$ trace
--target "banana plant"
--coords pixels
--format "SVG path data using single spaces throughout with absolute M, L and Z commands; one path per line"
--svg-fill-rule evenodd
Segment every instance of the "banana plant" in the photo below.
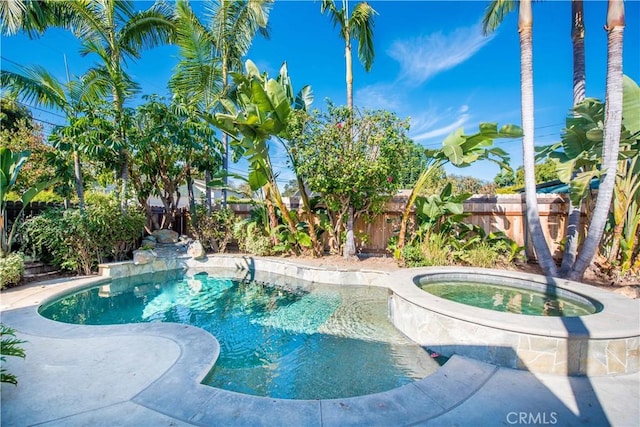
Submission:
M 621 261 L 621 271 L 626 272 L 632 265 L 632 259 L 637 247 L 637 235 L 640 224 L 640 155 L 640 87 L 631 79 L 624 75 L 623 114 L 617 172 L 610 215 L 611 245 L 608 256 L 608 262 L 615 262 L 620 255 Z M 605 104 L 595 98 L 588 98 L 575 107 L 572 114 L 567 118 L 567 125 L 560 142 L 541 148 L 538 158 L 547 156 L 554 160 L 559 179 L 569 185 L 569 196 L 574 205 L 578 205 L 590 195 L 590 184 L 593 179 L 601 177 L 606 171 L 601 168 L 604 127 Z
M 447 136 L 443 142 L 443 148 L 436 150 L 426 150 L 427 156 L 431 159 L 428 165 L 416 182 L 404 208 L 401 220 L 396 256 L 400 255 L 405 243 L 407 225 L 411 210 L 417 198 L 421 193 L 430 176 L 440 167 L 449 162 L 458 167 L 466 167 L 479 160 L 488 160 L 497 164 L 503 169 L 510 170 L 508 153 L 497 147 L 493 147 L 493 141 L 497 138 L 517 138 L 522 136 L 522 129 L 515 125 L 505 125 L 498 129 L 497 123 L 480 123 L 479 132 L 468 136 L 463 134 L 464 130 L 460 128 Z
M 14 188 L 21 169 L 27 160 L 31 153 L 29 151 L 13 152 L 9 148 L 2 147 L 0 150 L 0 257 L 4 257 L 10 254 L 13 241 L 13 237 L 18 223 L 18 219 L 24 210 L 27 204 L 29 204 L 37 194 L 57 181 L 57 178 L 46 182 L 38 183 L 25 191 L 21 197 L 22 207 L 7 236 L 7 230 L 5 224 L 7 220 L 7 208 L 9 192 Z
M 262 189 L 272 202 L 280 209 L 282 217 L 292 234 L 298 235 L 298 228 L 290 213 L 284 204 L 278 188 L 269 153 L 268 142 L 271 138 L 284 133 L 291 113 L 295 110 L 308 110 L 313 100 L 311 88 L 307 85 L 294 96 L 291 82 L 287 69 L 286 63 L 282 65 L 277 79 L 269 78 L 267 74 L 262 74 L 252 61 L 247 60 L 245 65 L 246 73 L 231 73 L 235 86 L 232 99 L 222 99 L 221 103 L 227 113 L 216 113 L 214 120 L 214 125 L 230 136 L 235 147 L 249 162 L 248 182 L 252 190 Z M 270 212 L 272 224 L 278 224 L 274 212 Z

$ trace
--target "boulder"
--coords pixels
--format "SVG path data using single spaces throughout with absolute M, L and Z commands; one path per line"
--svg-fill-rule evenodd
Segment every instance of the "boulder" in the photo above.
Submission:
M 155 248 L 156 246 L 156 240 L 155 238 L 149 239 L 151 238 L 148 238 L 153 236 L 148 236 L 141 240 L 141 247 L 145 248 Z
M 202 259 L 206 257 L 206 253 L 204 248 L 202 244 L 197 240 L 195 240 L 188 246 L 187 250 L 187 254 L 190 256 L 194 259 Z
M 150 263 L 154 261 L 156 257 L 154 251 L 150 250 L 135 250 L 133 253 L 133 263 L 136 265 L 141 265 Z
M 179 237 L 178 233 L 172 230 L 166 229 L 162 229 L 160 230 L 155 230 L 152 234 L 156 239 L 158 243 L 174 243 L 178 242 Z

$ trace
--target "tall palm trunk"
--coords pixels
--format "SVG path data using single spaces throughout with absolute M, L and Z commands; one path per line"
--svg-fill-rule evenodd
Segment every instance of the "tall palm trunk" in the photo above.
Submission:
M 519 7 L 519 29 L 521 53 L 521 83 L 523 138 L 523 162 L 525 182 L 526 215 L 528 228 L 539 263 L 546 275 L 557 276 L 557 269 L 546 241 L 540 222 L 537 199 L 535 176 L 535 153 L 534 120 L 533 71 L 532 29 L 533 25 L 531 0 L 521 0 Z
M 573 105 L 575 106 L 585 99 L 586 76 L 585 71 L 585 58 L 584 39 L 585 33 L 583 7 L 583 0 L 572 0 L 572 24 L 571 31 L 573 50 Z M 579 229 L 581 216 L 582 204 L 574 205 L 569 198 L 569 211 L 568 222 L 566 230 L 566 240 L 560 272 L 560 276 L 566 276 L 575 262 L 579 244 Z
M 226 188 L 228 184 L 229 158 L 229 138 L 227 134 L 223 132 L 222 136 L 223 146 L 223 169 L 225 173 L 223 180 L 224 186 L 221 192 L 222 203 L 222 207 L 225 208 L 227 207 L 227 190 Z M 225 58 L 223 59 L 222 68 L 223 97 L 226 96 L 228 85 L 228 68 L 227 59 Z
M 624 4 L 622 0 L 609 0 L 608 5 L 607 20 L 608 44 L 605 111 L 605 117 L 603 143 L 603 153 L 602 168 L 605 176 L 601 178 L 596 203 L 586 238 L 576 261 L 568 276 L 572 280 L 580 280 L 595 255 L 600 243 L 608 217 L 615 185 L 617 168 L 622 120 L 623 92 L 623 74 L 622 67 L 623 37 L 625 22 Z
M 349 25 L 347 23 L 344 30 L 345 38 L 345 50 L 346 72 L 347 102 L 347 106 L 350 112 L 349 122 L 350 142 L 353 135 L 352 125 L 353 105 L 353 82 L 352 59 L 352 55 Z M 349 206 L 347 220 L 345 225 L 346 231 L 346 236 L 345 245 L 343 253 L 344 258 L 350 258 L 354 257 L 356 253 L 355 238 L 353 227 L 354 223 L 354 210 L 353 206 Z M 344 1 L 345 14 L 348 18 L 348 12 L 346 8 L 348 7 L 348 1 Z

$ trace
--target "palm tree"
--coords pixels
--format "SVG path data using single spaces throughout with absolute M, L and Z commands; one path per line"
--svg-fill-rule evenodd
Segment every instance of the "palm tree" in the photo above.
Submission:
M 583 0 L 572 0 L 572 19 L 571 32 L 573 52 L 573 103 L 574 107 L 581 103 L 585 98 L 586 77 L 585 70 L 585 57 L 584 40 L 585 34 L 583 6 Z M 567 275 L 574 264 L 578 249 L 579 233 L 579 227 L 581 216 L 582 203 L 574 205 L 570 197 L 569 202 L 569 212 L 563 257 L 559 274 L 562 276 Z
M 0 81 L 3 87 L 8 87 L 16 95 L 21 96 L 27 101 L 44 107 L 60 109 L 65 115 L 70 124 L 75 121 L 85 108 L 89 107 L 98 99 L 106 95 L 108 89 L 105 82 L 95 73 L 89 73 L 76 80 L 69 80 L 66 84 L 59 81 L 45 69 L 39 66 L 23 67 L 18 74 L 7 70 L 0 71 Z M 76 191 L 80 209 L 84 209 L 84 194 L 79 151 L 79 142 L 76 138 L 70 142 L 74 166 L 74 175 Z
M 366 2 L 362 2 L 356 5 L 351 15 L 349 15 L 348 0 L 342 0 L 342 8 L 338 9 L 333 0 L 322 0 L 321 13 L 328 12 L 334 27 L 339 27 L 341 37 L 345 42 L 346 81 L 347 91 L 347 105 L 349 110 L 353 110 L 353 83 L 352 60 L 352 50 L 351 39 L 358 40 L 358 57 L 367 72 L 370 70 L 375 56 L 373 41 L 374 16 L 377 12 Z M 353 228 L 354 218 L 353 207 L 350 207 L 346 226 L 347 236 L 344 251 L 344 258 L 354 257 L 356 252 Z
M 531 0 L 494 0 L 488 6 L 483 22 L 483 28 L 486 33 L 493 32 L 502 21 L 505 15 L 513 10 L 518 6 L 519 10 L 518 27 L 521 51 L 520 57 L 521 71 L 521 108 L 523 135 L 523 162 L 525 182 L 526 217 L 528 228 L 539 263 L 546 275 L 557 276 L 557 269 L 541 227 L 537 199 L 535 176 L 534 103 L 533 92 L 533 60 L 532 37 L 533 19 L 532 15 Z
M 206 112 L 213 113 L 217 108 L 219 100 L 225 98 L 229 89 L 229 72 L 242 71 L 243 67 L 242 61 L 249 49 L 257 32 L 268 38 L 268 16 L 274 0 L 230 0 L 210 1 L 205 4 L 205 14 L 211 18 L 206 25 L 200 22 L 191 9 L 187 1 L 181 0 L 176 3 L 176 14 L 178 22 L 177 41 L 182 57 L 173 80 L 173 87 L 181 91 L 186 91 L 202 101 Z M 223 165 L 225 172 L 228 171 L 228 158 L 229 146 L 227 134 L 223 134 Z M 210 188 L 207 188 L 207 204 L 210 209 L 211 203 Z M 226 205 L 226 189 L 222 189 L 223 205 Z M 228 179 L 224 177 L 225 187 Z
M 147 11 L 136 11 L 133 2 L 128 0 L 105 0 L 97 2 L 71 1 L 60 2 L 62 6 L 56 12 L 56 16 L 51 24 L 71 30 L 82 43 L 81 55 L 96 54 L 99 59 L 99 64 L 92 68 L 91 72 L 96 73 L 108 84 L 113 108 L 115 133 L 114 138 L 119 147 L 119 158 L 120 170 L 118 175 L 122 182 L 122 192 L 120 196 L 124 202 L 128 176 L 128 154 L 126 146 L 126 129 L 124 121 L 124 105 L 127 99 L 138 90 L 138 86 L 125 71 L 125 61 L 139 59 L 141 50 L 169 42 L 173 38 L 174 25 L 168 5 L 161 3 L 156 3 Z
M 575 280 L 581 279 L 596 253 L 600 243 L 609 214 L 615 184 L 618 162 L 623 103 L 623 74 L 622 65 L 623 37 L 625 22 L 625 16 L 623 0 L 609 0 L 608 5 L 606 30 L 608 34 L 607 69 L 606 86 L 605 115 L 602 156 L 602 169 L 605 173 L 603 178 L 601 178 L 596 203 L 586 237 L 573 267 L 568 274 L 568 278 Z
M 8 35 L 13 35 L 17 33 L 21 30 L 26 32 L 31 36 L 43 33 L 47 27 L 53 24 L 56 18 L 62 14 L 64 9 L 61 2 L 53 0 L 5 0 L 0 2 L 0 16 L 2 33 Z

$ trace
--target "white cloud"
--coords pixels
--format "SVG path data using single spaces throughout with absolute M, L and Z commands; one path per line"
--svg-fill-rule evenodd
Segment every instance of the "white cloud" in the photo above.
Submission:
M 480 24 L 469 27 L 456 28 L 452 33 L 446 35 L 440 32 L 424 36 L 394 42 L 387 52 L 391 57 L 399 62 L 401 67 L 400 78 L 406 80 L 406 83 L 416 85 L 421 84 L 438 73 L 454 67 L 470 58 L 492 39 L 493 35 L 483 36 Z
M 463 114 L 458 116 L 456 120 L 452 123 L 440 126 L 421 133 L 415 134 L 410 136 L 414 141 L 419 143 L 424 142 L 440 137 L 445 136 L 457 129 L 464 126 L 468 121 L 470 117 L 469 114 Z

